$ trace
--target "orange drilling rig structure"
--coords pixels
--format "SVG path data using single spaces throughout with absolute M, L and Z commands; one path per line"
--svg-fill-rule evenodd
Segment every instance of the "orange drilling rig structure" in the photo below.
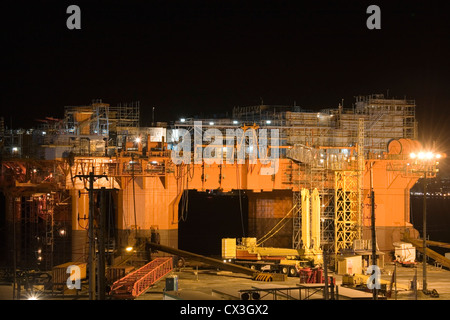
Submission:
M 10 158 L 2 160 L 2 191 L 6 196 L 7 219 L 21 218 L 27 198 L 43 193 L 39 201 L 48 200 L 48 208 L 40 214 L 54 224 L 53 212 L 63 207 L 70 216 L 72 261 L 86 260 L 89 220 L 91 209 L 87 180 L 82 178 L 91 172 L 99 177 L 93 184 L 94 190 L 104 188 L 110 192 L 117 237 L 114 249 L 118 252 L 141 239 L 158 235 L 160 244 L 178 249 L 179 203 L 187 190 L 231 192 L 235 190 L 251 191 L 248 197 L 249 234 L 259 239 L 280 222 L 288 224 L 291 235 L 276 243 L 278 228 L 271 236 L 276 246 L 320 252 L 327 250 L 331 255 L 353 249 L 354 240 L 371 238 L 371 190 L 375 195 L 377 245 L 381 251 L 394 250 L 393 243 L 400 241 L 403 233 L 407 232 L 413 237 L 418 235 L 410 221 L 410 190 L 420 177 L 435 177 L 439 159 L 446 156 L 435 152 L 430 157 L 417 140 L 417 126 L 414 101 L 401 99 L 386 99 L 381 95 L 358 97 L 354 109 L 335 108 L 312 112 L 293 106 L 260 106 L 235 108 L 231 119 L 181 119 L 170 126 L 166 123 L 159 123 L 154 127 L 139 127 L 139 107 L 133 104 L 114 107 L 100 101 L 82 107 L 65 107 L 65 118 L 60 121 L 48 119 L 46 128 L 33 131 L 40 140 L 41 156 L 47 159 L 45 170 L 37 167 L 45 160 L 32 162 L 22 157 L 24 149 L 9 145 Z M 219 134 L 234 129 L 235 138 L 231 144 L 209 144 L 212 133 Z M 266 146 L 267 155 L 279 155 L 269 161 L 261 161 L 261 133 L 264 128 L 271 135 Z M 191 153 L 177 149 L 189 136 L 197 133 L 201 140 L 190 139 L 187 144 L 193 149 Z M 198 148 L 201 155 L 213 154 L 213 162 L 206 157 L 196 158 Z M 235 156 L 243 149 L 245 157 L 240 160 Z M 256 160 L 250 156 L 257 147 Z M 176 161 L 181 154 L 183 161 Z

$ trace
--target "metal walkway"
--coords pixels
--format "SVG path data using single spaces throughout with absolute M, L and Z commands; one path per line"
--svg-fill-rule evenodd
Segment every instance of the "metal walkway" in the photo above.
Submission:
M 120 299 L 133 299 L 137 297 L 147 290 L 152 285 L 172 271 L 173 265 L 172 257 L 167 257 L 165 258 L 157 258 L 135 271 L 130 273 L 112 284 L 110 294 L 112 297 Z

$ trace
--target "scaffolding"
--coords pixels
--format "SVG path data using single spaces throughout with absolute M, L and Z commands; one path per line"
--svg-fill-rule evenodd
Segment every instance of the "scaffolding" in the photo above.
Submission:
M 376 153 L 386 151 L 387 145 L 391 139 L 398 139 L 402 138 L 411 139 L 417 139 L 417 123 L 415 117 L 415 101 L 406 99 L 385 98 L 383 94 L 374 94 L 372 95 L 356 97 L 355 108 L 354 112 L 357 117 L 363 117 L 365 122 L 365 134 L 366 142 L 365 147 L 369 152 Z
M 358 207 L 359 200 L 358 179 L 358 171 L 336 171 L 335 176 L 335 245 L 334 254 L 348 250 L 353 248 L 353 240 L 358 239 L 358 217 L 360 213 L 360 207 Z
M 286 173 L 282 178 L 284 183 L 293 185 L 292 203 L 293 207 L 292 225 L 293 227 L 292 246 L 298 249 L 302 247 L 302 202 L 301 189 L 307 189 L 311 193 L 314 189 L 318 190 L 321 206 L 320 212 L 321 238 L 322 248 L 330 253 L 351 248 L 351 241 L 362 238 L 362 208 L 364 193 L 364 181 L 365 161 L 374 158 L 379 159 L 384 157 L 390 142 L 396 139 L 417 139 L 417 123 L 415 119 L 415 100 L 387 98 L 382 94 L 355 97 L 355 104 L 350 108 L 344 108 L 341 104 L 336 108 L 322 109 L 318 111 L 306 110 L 297 106 L 270 106 L 262 104 L 256 106 L 234 107 L 231 119 L 185 119 L 175 123 L 175 128 L 185 128 L 192 132 L 194 121 L 200 121 L 205 124 L 203 129 L 215 128 L 220 129 L 235 128 L 248 124 L 262 128 L 270 128 L 279 129 L 280 143 L 283 151 L 280 156 L 292 160 L 286 169 Z
M 320 241 L 322 249 L 330 253 L 334 251 L 335 228 L 334 221 L 335 217 L 334 213 L 335 205 L 334 201 L 335 197 L 334 192 L 334 171 L 323 165 L 327 158 L 325 150 L 321 158 L 323 162 L 319 160 L 320 166 L 309 163 L 303 163 L 299 162 L 296 166 L 293 175 L 294 178 L 292 182 L 296 187 L 293 193 L 293 205 L 297 205 L 293 214 L 293 248 L 300 249 L 304 244 L 301 243 L 302 235 L 302 212 L 303 208 L 302 203 L 301 190 L 305 189 L 310 191 L 317 190 L 320 201 Z
M 112 132 L 126 131 L 130 128 L 139 128 L 140 110 L 140 102 L 121 103 L 116 106 L 110 106 L 109 104 L 103 103 L 101 99 L 92 100 L 92 104 L 87 106 L 66 106 L 64 114 L 64 127 L 67 133 L 71 133 L 79 135 L 97 135 L 108 136 Z
M 380 154 L 386 151 L 388 143 L 393 139 L 417 139 L 417 123 L 415 119 L 415 101 L 404 99 L 385 99 L 383 94 L 363 96 L 356 97 L 355 106 L 351 109 L 345 109 L 340 105 L 335 109 L 324 109 L 318 112 L 299 112 L 287 111 L 285 115 L 287 140 L 288 145 L 302 144 L 308 146 L 327 146 L 332 147 L 355 146 L 358 142 L 361 130 L 358 121 L 364 121 L 363 135 L 365 152 L 373 154 Z

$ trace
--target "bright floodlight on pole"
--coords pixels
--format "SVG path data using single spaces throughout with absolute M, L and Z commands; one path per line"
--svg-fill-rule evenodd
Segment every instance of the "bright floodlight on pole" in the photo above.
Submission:
M 423 168 L 417 172 L 423 173 L 423 231 L 422 237 L 423 245 L 422 243 L 423 251 L 423 287 L 422 289 L 424 293 L 428 294 L 427 285 L 427 202 L 427 178 L 430 178 L 434 174 L 438 172 L 438 170 L 436 167 L 439 163 L 438 161 L 434 161 L 434 159 L 440 159 L 447 156 L 444 154 L 438 153 L 434 153 L 430 151 L 421 151 L 417 154 L 413 153 L 409 154 L 411 159 L 416 159 L 415 163 L 420 165 Z
M 140 143 L 141 142 L 141 138 L 139 137 L 138 136 L 135 140 L 136 143 Z

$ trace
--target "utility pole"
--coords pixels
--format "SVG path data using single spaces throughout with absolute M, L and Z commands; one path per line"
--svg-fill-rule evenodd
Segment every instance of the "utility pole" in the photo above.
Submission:
M 100 212 L 98 224 L 99 224 L 97 242 L 98 240 L 98 266 L 97 270 L 98 280 L 98 300 L 105 300 L 105 291 L 106 287 L 105 280 L 105 233 L 106 211 L 106 191 L 105 187 L 102 187 L 100 193 Z
M 134 217 L 135 223 L 135 244 L 137 247 L 138 241 L 137 222 L 136 211 L 136 204 L 135 185 L 135 169 L 134 154 L 131 155 L 132 171 L 132 180 L 133 186 L 132 184 L 133 200 Z
M 376 248 L 376 238 L 375 217 L 375 195 L 373 187 L 373 163 L 371 163 L 370 172 L 370 178 L 371 200 L 371 225 L 372 241 L 371 239 L 372 245 L 372 263 L 375 267 L 377 265 Z M 373 299 L 377 301 L 377 290 L 376 285 L 378 284 L 375 284 L 373 288 Z M 375 269 L 374 272 L 376 272 Z
M 427 289 L 427 264 L 426 245 L 427 247 L 426 240 L 427 237 L 426 232 L 426 227 L 427 229 L 426 223 L 427 205 L 426 201 L 427 197 L 426 195 L 427 191 L 427 184 L 426 180 L 427 176 L 426 170 L 424 174 L 423 187 L 423 292 L 426 293 Z
M 94 226 L 94 203 L 93 194 L 94 172 L 89 172 L 89 187 L 88 191 L 89 193 L 89 209 L 88 226 L 89 252 L 89 262 L 88 260 L 89 266 L 89 300 L 95 300 L 95 249 Z
M 88 227 L 89 249 L 88 267 L 89 275 L 89 300 L 95 300 L 96 296 L 95 271 L 95 244 L 94 221 L 94 213 L 95 209 L 93 191 L 94 193 L 94 181 L 99 178 L 108 177 L 105 175 L 94 175 L 94 167 L 92 170 L 88 175 L 76 175 L 75 178 L 85 179 L 89 179 L 89 186 L 88 190 L 89 196 L 89 208 Z
M 16 213 L 14 209 L 13 212 L 13 300 L 16 300 L 16 295 L 17 277 L 17 255 L 16 236 Z M 18 295 L 17 297 L 19 301 L 20 300 L 20 296 Z

